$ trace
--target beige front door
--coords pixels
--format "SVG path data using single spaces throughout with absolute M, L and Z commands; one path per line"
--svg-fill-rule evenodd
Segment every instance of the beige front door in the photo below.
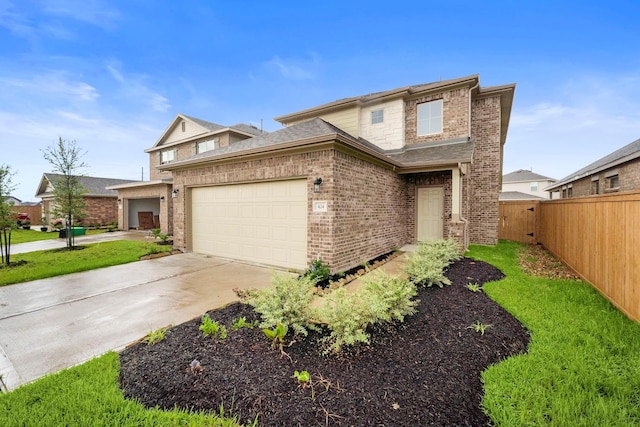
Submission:
M 424 188 L 418 188 L 417 197 L 417 241 L 429 241 L 443 238 L 444 204 L 444 191 L 443 187 L 428 187 Z
M 193 188 L 191 194 L 192 250 L 195 252 L 236 259 L 274 266 L 304 270 L 307 266 L 307 183 L 305 179 Z

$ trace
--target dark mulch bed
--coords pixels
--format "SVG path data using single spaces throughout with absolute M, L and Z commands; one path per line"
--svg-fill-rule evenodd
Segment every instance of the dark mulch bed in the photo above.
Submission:
M 529 334 L 521 324 L 482 292 L 474 293 L 464 287 L 469 283 L 483 283 L 503 277 L 500 271 L 483 262 L 464 259 L 452 265 L 447 274 L 454 284 L 443 288 L 420 289 L 418 313 L 408 318 L 400 325 L 377 328 L 372 334 L 372 346 L 354 349 L 341 357 L 320 355 L 319 344 L 320 334 L 313 334 L 286 349 L 291 360 L 270 347 L 270 343 L 258 328 L 230 331 L 227 340 L 217 342 L 199 332 L 200 318 L 169 329 L 165 341 L 152 345 L 138 344 L 122 352 L 120 382 L 126 396 L 137 399 L 145 405 L 170 409 L 176 406 L 198 410 L 219 410 L 221 404 L 244 422 L 251 422 L 257 417 L 261 426 L 481 426 L 490 423 L 480 408 L 482 394 L 481 373 L 486 367 L 511 355 L 526 352 Z M 238 303 L 208 313 L 210 317 L 230 327 L 233 320 L 243 316 L 249 321 L 258 319 L 251 307 Z M 301 387 L 292 376 L 295 370 L 308 370 L 312 375 L 314 389 Z M 468 326 L 478 321 L 492 326 L 482 335 Z M 190 370 L 189 366 L 195 358 L 201 363 L 202 370 Z

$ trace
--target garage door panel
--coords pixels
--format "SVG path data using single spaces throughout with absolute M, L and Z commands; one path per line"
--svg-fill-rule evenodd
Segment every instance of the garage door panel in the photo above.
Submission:
M 266 264 L 302 269 L 306 268 L 307 226 L 307 189 L 306 180 L 292 180 L 275 182 L 196 188 L 192 190 L 192 246 L 194 251 L 219 256 L 234 258 Z

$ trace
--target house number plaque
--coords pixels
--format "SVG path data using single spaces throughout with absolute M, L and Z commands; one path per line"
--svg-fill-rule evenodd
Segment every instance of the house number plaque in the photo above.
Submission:
M 327 212 L 328 210 L 328 206 L 327 201 L 313 201 L 313 212 Z

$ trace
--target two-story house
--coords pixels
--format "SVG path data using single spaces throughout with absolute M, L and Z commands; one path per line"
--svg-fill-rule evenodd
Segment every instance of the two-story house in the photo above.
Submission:
M 124 184 L 109 186 L 108 190 L 118 190 L 118 224 L 120 229 L 146 229 L 159 228 L 163 232 L 173 235 L 173 199 L 177 193 L 173 194 L 173 173 L 159 169 L 162 165 L 190 158 L 195 155 L 227 146 L 241 140 L 253 137 L 262 133 L 258 128 L 243 124 L 224 126 L 184 115 L 178 114 L 163 133 L 153 147 L 144 151 L 149 154 L 150 181 L 128 182 Z
M 531 170 L 524 170 L 520 169 L 502 176 L 502 189 L 499 198 L 502 200 L 537 200 L 550 198 L 544 189 L 556 182 L 555 179 L 535 173 Z
M 567 198 L 614 193 L 620 191 L 640 190 L 640 139 L 639 139 L 603 157 L 549 186 L 544 190 L 558 196 L 552 198 Z
M 498 234 L 498 198 L 502 168 L 502 154 L 510 117 L 515 85 L 481 87 L 478 75 L 407 87 L 340 100 L 275 118 L 286 127 L 275 132 L 261 133 L 244 129 L 235 141 L 206 145 L 216 130 L 205 131 L 211 124 L 179 114 L 152 149 L 147 150 L 156 169 L 151 182 L 119 187 L 125 229 L 136 221 L 131 207 L 151 197 L 155 202 L 144 209 L 159 211 L 161 228 L 173 233 L 175 248 L 263 264 L 303 270 L 315 259 L 320 258 L 329 264 L 333 272 L 347 269 L 404 245 L 444 237 L 456 238 L 465 248 L 468 243 L 496 244 Z M 197 124 L 197 133 L 189 130 Z M 226 132 L 236 132 L 231 126 Z

